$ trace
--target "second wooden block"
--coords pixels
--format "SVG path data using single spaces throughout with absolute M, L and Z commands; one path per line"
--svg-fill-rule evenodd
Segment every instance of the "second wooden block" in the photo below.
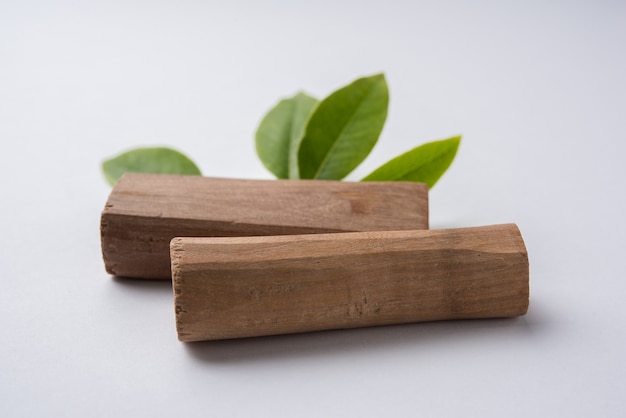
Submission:
M 428 190 L 425 184 L 404 182 L 353 182 L 298 180 L 253 180 L 210 178 L 191 176 L 128 173 L 123 176 L 113 188 L 101 217 L 101 231 L 102 251 L 106 269 L 110 274 L 140 278 L 167 279 L 171 278 L 169 246 L 170 240 L 175 237 L 253 236 L 384 230 L 428 229 Z
M 192 341 L 244 337 L 449 319 L 508 317 L 525 314 L 529 301 L 529 267 L 527 254 L 520 232 L 515 225 L 492 226 L 446 230 L 361 232 L 336 234 L 224 238 L 175 238 L 171 244 L 174 294 L 178 335 L 181 341 Z

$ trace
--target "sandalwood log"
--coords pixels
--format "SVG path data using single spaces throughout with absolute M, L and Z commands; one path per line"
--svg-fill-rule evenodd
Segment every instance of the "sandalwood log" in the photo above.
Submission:
M 111 274 L 130 277 L 167 279 L 171 277 L 169 246 L 171 239 L 177 236 L 252 236 L 301 234 L 358 231 L 428 229 L 428 190 L 425 184 L 402 182 L 352 182 L 297 180 L 245 180 L 150 174 L 125 174 L 113 188 L 101 216 L 101 231 L 102 251 L 106 270 Z
M 171 243 L 171 251 L 176 322 L 179 339 L 184 342 L 257 336 L 437 320 L 502 317 L 510 317 L 526 314 L 529 302 L 529 264 L 524 242 L 516 225 L 503 225 L 447 230 L 362 232 L 338 234 L 221 238 L 174 238 Z

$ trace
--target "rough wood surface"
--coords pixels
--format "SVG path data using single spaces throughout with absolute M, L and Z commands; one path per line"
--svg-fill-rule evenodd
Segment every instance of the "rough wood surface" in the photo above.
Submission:
M 172 266 L 177 330 L 180 341 L 209 340 L 438 320 L 471 318 L 508 317 L 526 314 L 529 302 L 529 267 L 526 249 L 517 226 L 510 224 L 475 228 L 421 231 L 365 232 L 338 234 L 226 238 L 175 238 L 171 244 Z
M 424 184 L 401 182 L 351 182 L 298 180 L 245 180 L 150 174 L 126 174 L 114 186 L 101 217 L 101 231 L 102 251 L 106 269 L 109 273 L 120 276 L 167 279 L 171 278 L 169 247 L 172 238 L 178 236 L 252 236 L 321 233 L 354 231 L 428 229 L 428 189 Z

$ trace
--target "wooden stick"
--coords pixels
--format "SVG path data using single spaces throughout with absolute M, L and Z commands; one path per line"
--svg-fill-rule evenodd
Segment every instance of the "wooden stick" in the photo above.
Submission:
M 112 190 L 101 218 L 102 251 L 106 269 L 109 273 L 120 276 L 167 279 L 171 278 L 169 244 L 175 236 L 252 236 L 321 233 L 355 231 L 428 229 L 428 190 L 425 184 L 401 182 L 351 182 L 298 180 L 243 180 L 148 174 L 125 174 Z
M 526 314 L 529 302 L 529 263 L 523 240 L 517 226 L 510 224 L 475 228 L 421 231 L 367 232 L 313 235 L 225 238 L 175 238 L 171 244 L 174 297 L 178 336 L 181 341 L 211 340 L 437 320 L 472 318 L 509 317 Z

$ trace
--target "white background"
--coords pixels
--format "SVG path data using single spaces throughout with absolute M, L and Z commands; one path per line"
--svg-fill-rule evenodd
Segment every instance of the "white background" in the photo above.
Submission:
M 626 415 L 626 273 L 625 258 L 626 4 L 621 1 L 307 1 L 122 1 L 76 2 L 0 1 L 0 416 L 38 416 L 242 416 L 332 416 L 621 417 Z M 99 216 L 110 190 L 100 173 L 100 160 L 137 145 L 169 145 L 188 153 L 208 176 L 272 178 L 254 155 L 253 134 L 263 114 L 280 98 L 302 89 L 320 98 L 361 75 L 386 73 L 391 93 L 389 117 L 377 147 L 350 179 L 356 180 L 390 158 L 421 143 L 462 133 L 464 138 L 455 163 L 431 193 L 431 225 L 436 228 L 516 222 L 528 246 L 531 268 L 531 305 L 527 316 L 511 320 L 457 321 L 195 344 L 177 342 L 170 283 L 117 279 L 105 274 L 99 248 Z

